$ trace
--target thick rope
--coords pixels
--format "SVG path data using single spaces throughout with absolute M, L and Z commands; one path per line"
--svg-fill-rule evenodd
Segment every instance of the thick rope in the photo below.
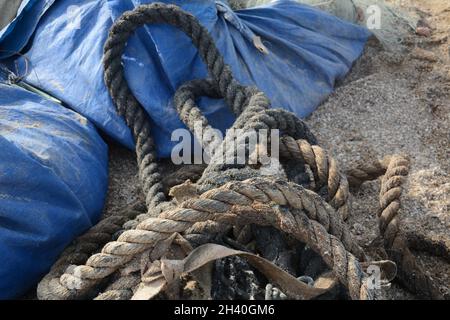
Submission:
M 297 239 L 307 244 L 324 258 L 325 262 L 335 271 L 338 278 L 348 288 L 352 297 L 357 299 L 370 297 L 364 282 L 364 275 L 356 258 L 349 251 L 363 257 L 362 250 L 357 245 L 344 225 L 331 217 L 337 216 L 333 209 L 322 202 L 321 198 L 299 186 L 294 186 L 283 181 L 273 182 L 261 179 L 242 182 L 231 182 L 223 187 L 206 192 L 197 199 L 185 201 L 180 207 L 162 214 L 157 218 L 149 218 L 137 226 L 136 230 L 127 230 L 114 242 L 108 243 L 101 252 L 89 258 L 85 265 L 72 268 L 61 277 L 61 283 L 70 290 L 85 292 L 91 288 L 93 284 L 107 276 L 132 259 L 137 254 L 153 248 L 160 242 L 168 238 L 174 233 L 183 233 L 196 222 L 211 220 L 235 224 L 243 224 L 252 223 L 264 226 L 272 226 L 293 236 Z M 321 219 L 322 224 L 309 218 Z M 332 232 L 340 237 L 333 236 L 328 232 Z
M 254 105 L 247 110 L 248 106 L 244 108 L 247 112 L 236 121 L 234 128 L 238 129 L 242 127 L 260 129 L 276 129 L 283 130 L 286 135 L 280 142 L 280 152 L 284 157 L 301 161 L 309 166 L 314 176 L 315 188 L 316 192 L 325 186 L 327 190 L 326 200 L 346 219 L 349 213 L 348 202 L 349 193 L 347 178 L 339 172 L 336 161 L 327 155 L 324 149 L 316 145 L 316 140 L 307 127 L 295 116 L 283 110 L 269 110 L 270 103 L 266 97 L 262 95 Z M 196 124 L 201 124 L 202 132 L 213 130 L 197 105 L 196 100 L 201 96 L 206 96 L 217 99 L 222 97 L 215 87 L 213 81 L 203 80 L 193 80 L 180 87 L 177 91 L 174 99 L 180 118 L 195 135 Z M 203 148 L 207 150 L 214 150 L 220 143 L 213 138 L 209 140 L 197 136 L 198 140 L 203 142 Z M 296 140 L 288 134 L 295 136 L 304 136 L 307 140 Z M 248 89 L 248 97 L 253 98 L 251 89 Z
M 234 80 L 229 67 L 223 63 L 223 59 L 206 29 L 202 27 L 194 17 L 175 6 L 160 4 L 156 4 L 140 6 L 133 11 L 126 13 L 116 21 L 111 29 L 109 37 L 105 45 L 104 54 L 105 82 L 119 113 L 124 116 L 127 124 L 132 130 L 136 143 L 136 150 L 138 161 L 139 173 L 143 186 L 143 190 L 146 196 L 146 202 L 150 210 L 156 207 L 165 199 L 161 182 L 161 177 L 157 170 L 155 150 L 150 134 L 150 125 L 144 110 L 131 92 L 124 78 L 124 73 L 121 58 L 128 38 L 134 30 L 146 23 L 166 23 L 179 28 L 190 36 L 199 53 L 205 62 L 212 77 L 216 88 L 232 108 L 236 114 L 240 114 L 246 105 L 246 93 L 253 90 L 245 89 Z M 264 105 L 257 95 L 252 95 L 253 101 L 258 111 L 263 104 L 265 109 L 269 106 L 268 99 Z M 306 128 L 301 121 L 297 121 L 292 129 L 303 130 Z M 277 121 L 284 121 L 278 115 Z M 285 123 L 292 124 L 293 121 Z
M 256 89 L 240 85 L 233 77 L 230 68 L 224 62 L 211 37 L 193 16 L 175 6 L 155 3 L 138 7 L 133 11 L 124 13 L 114 24 L 106 43 L 104 56 L 105 82 L 120 114 L 123 115 L 135 138 L 139 169 L 149 213 L 132 221 L 132 229 L 124 231 L 117 240 L 106 244 L 100 252 L 90 257 L 84 265 L 72 266 L 58 279 L 52 279 L 46 298 L 80 298 L 95 289 L 102 280 L 147 252 L 152 252 L 153 259 L 158 259 L 164 255 L 164 250 L 157 247 L 173 238 L 174 234 L 193 232 L 198 229 L 205 230 L 204 223 L 215 233 L 225 224 L 252 224 L 274 227 L 305 243 L 320 255 L 342 283 L 349 289 L 350 296 L 355 299 L 374 298 L 368 290 L 364 274 L 356 257 L 365 259 L 364 253 L 352 238 L 343 221 L 348 213 L 348 185 L 345 178 L 337 169 L 335 161 L 316 145 L 316 140 L 304 123 L 293 114 L 282 109 L 270 109 L 270 102 L 264 94 Z M 259 175 L 258 169 L 245 165 L 223 165 L 219 153 L 213 154 L 211 162 L 198 182 L 201 197 L 183 202 L 176 208 L 172 202 L 166 205 L 161 177 L 157 169 L 154 144 L 150 136 L 150 126 L 145 111 L 132 94 L 125 80 L 121 58 L 127 41 L 134 30 L 147 23 L 164 23 L 177 27 L 192 39 L 208 69 L 211 79 L 191 81 L 177 91 L 175 98 L 177 109 L 183 121 L 193 132 L 195 123 L 199 120 L 203 129 L 210 129 L 209 125 L 194 101 L 200 96 L 223 98 L 238 117 L 233 127 L 245 130 L 279 129 L 285 138 L 281 140 L 282 149 L 300 162 L 308 165 L 313 173 L 315 182 L 315 190 L 321 192 L 325 188 L 325 197 L 331 205 L 326 204 L 318 195 L 295 184 L 280 180 L 275 181 L 256 179 L 240 182 L 247 178 L 253 178 Z M 120 279 L 98 298 L 129 298 L 130 290 L 136 283 L 135 276 L 121 284 Z M 240 138 L 227 135 L 223 144 L 227 148 Z M 202 145 L 206 149 L 214 142 L 213 138 Z M 158 217 L 150 212 L 160 213 Z M 334 211 L 333 207 L 339 211 L 339 215 Z
M 224 165 L 220 158 L 225 154 L 232 154 L 236 157 L 234 146 L 243 144 L 239 140 L 245 140 L 245 135 L 237 136 L 227 134 L 225 141 L 221 146 L 232 147 L 225 150 L 218 148 L 221 140 L 216 139 L 205 140 L 203 136 L 198 135 L 196 128 L 200 122 L 202 133 L 212 129 L 196 104 L 196 99 L 203 94 L 216 99 L 221 97 L 211 81 L 194 80 L 181 87 L 175 94 L 175 104 L 182 120 L 186 125 L 196 136 L 205 150 L 212 150 L 216 152 L 212 156 L 212 162 L 205 171 L 203 177 L 199 180 L 200 190 L 205 191 L 223 184 L 231 180 L 241 180 L 252 176 L 251 170 L 244 171 L 237 165 L 237 161 L 232 161 L 233 165 Z M 235 122 L 233 129 L 244 128 L 248 130 L 263 129 L 281 129 L 291 140 L 295 141 L 289 134 L 298 137 L 304 137 L 315 143 L 315 139 L 304 124 L 294 115 L 282 110 L 268 109 L 270 102 L 262 93 L 249 88 L 248 92 L 249 96 L 247 106 L 243 108 L 243 112 Z M 291 153 L 286 157 L 298 161 L 297 167 L 302 168 L 301 164 L 306 162 L 302 157 L 307 154 L 312 161 L 309 161 L 317 181 L 314 186 L 319 190 L 329 183 L 330 187 L 324 195 L 333 205 L 339 209 L 339 214 L 346 218 L 348 214 L 348 186 L 346 178 L 340 174 L 335 163 L 331 157 L 329 162 L 326 153 L 320 148 L 315 145 L 316 157 L 311 146 L 306 140 L 301 140 L 305 143 L 296 144 L 296 148 L 291 146 Z M 201 233 L 215 232 L 206 229 L 211 229 L 211 223 L 199 224 L 192 228 L 192 232 Z M 304 146 L 305 153 L 298 152 L 299 146 Z M 213 224 L 218 233 L 221 229 L 219 224 Z M 284 145 L 284 140 L 281 140 L 282 148 L 288 150 Z M 243 229 L 244 233 L 248 236 L 248 229 Z M 264 235 L 258 233 L 255 240 Z M 289 269 L 288 265 L 282 264 L 284 268 Z M 248 154 L 252 154 L 254 150 L 248 150 Z M 298 155 L 293 158 L 292 154 Z
M 380 233 L 384 240 L 384 246 L 389 258 L 393 260 L 398 266 L 398 279 L 407 289 L 423 298 L 430 299 L 444 299 L 437 286 L 425 273 L 419 265 L 409 248 L 413 248 L 421 251 L 425 251 L 448 260 L 450 249 L 450 244 L 448 240 L 440 236 L 432 237 L 428 237 L 409 232 L 405 232 L 400 229 L 399 211 L 401 206 L 400 199 L 402 192 L 402 187 L 409 172 L 409 162 L 405 157 L 396 155 L 385 157 L 382 161 L 378 161 L 360 166 L 347 172 L 348 180 L 353 187 L 359 187 L 363 182 L 376 179 L 384 174 L 381 184 L 380 197 L 380 210 L 379 214 L 380 222 Z
M 164 193 L 169 194 L 170 189 L 175 186 L 179 185 L 183 183 L 187 180 L 194 182 L 198 180 L 201 176 L 207 165 L 199 164 L 194 164 L 192 165 L 184 165 L 174 172 L 167 175 L 162 182 L 164 187 Z
M 375 180 L 381 176 L 386 172 L 387 163 L 389 162 L 389 157 L 387 157 L 381 161 L 376 161 L 368 163 L 365 163 L 349 170 L 346 173 L 347 177 L 350 187 L 356 188 L 360 187 L 363 182 Z
M 61 290 L 57 296 L 52 290 L 60 286 L 52 284 L 58 282 L 59 278 L 70 265 L 84 263 L 92 254 L 96 252 L 108 242 L 110 241 L 114 234 L 121 230 L 124 223 L 129 220 L 132 219 L 145 210 L 145 207 L 142 202 L 136 202 L 127 208 L 105 218 L 87 232 L 78 238 L 68 247 L 62 252 L 58 260 L 55 262 L 50 271 L 40 282 L 37 289 L 37 298 L 45 300 L 60 297 L 60 298 L 69 299 L 71 298 L 70 292 L 66 290 Z
M 312 172 L 314 177 L 314 182 L 315 186 L 313 190 L 317 192 L 326 187 L 326 194 L 325 199 L 340 215 L 345 220 L 348 218 L 350 210 L 349 199 L 349 184 L 346 176 L 341 173 L 338 167 L 336 160 L 327 154 L 325 150 L 319 146 L 311 145 L 307 140 L 295 140 L 291 137 L 285 136 L 280 144 L 280 153 L 296 160 L 301 160 L 308 165 Z
M 113 24 L 104 48 L 105 82 L 120 115 L 124 116 L 127 124 L 132 130 L 136 143 L 136 149 L 140 178 L 148 207 L 150 211 L 164 200 L 164 186 L 161 182 L 161 176 L 158 171 L 154 144 L 150 132 L 150 124 L 143 108 L 136 99 L 129 88 L 125 79 L 121 58 L 128 39 L 135 30 L 145 24 L 155 23 L 153 24 L 163 23 L 175 26 L 181 30 L 192 39 L 193 44 L 198 48 L 199 53 L 206 65 L 213 80 L 205 80 L 197 81 L 191 89 L 198 90 L 198 94 L 219 95 L 224 96 L 227 103 L 237 115 L 241 114 L 243 109 L 246 105 L 247 93 L 256 89 L 250 90 L 242 86 L 233 78 L 230 68 L 224 63 L 223 58 L 216 47 L 213 40 L 206 29 L 200 25 L 196 18 L 175 6 L 156 3 L 150 5 L 141 5 L 134 10 L 125 13 Z M 297 128 L 304 133 L 307 129 L 303 122 L 296 121 Z M 305 134 L 312 139 L 314 139 L 308 130 Z M 211 83 L 214 83 L 214 89 L 211 89 Z M 267 108 L 269 103 L 267 99 Z
M 404 234 L 399 227 L 400 223 L 399 221 L 400 199 L 402 192 L 402 186 L 409 172 L 409 161 L 405 158 L 401 156 L 393 156 L 390 160 L 386 168 L 386 172 L 382 179 L 380 194 L 380 205 L 379 222 L 380 232 L 384 239 L 384 246 L 389 256 L 398 266 L 398 278 L 410 291 L 417 294 L 422 297 L 432 299 L 443 299 L 439 290 L 432 280 L 425 273 L 417 263 L 416 259 L 410 251 Z

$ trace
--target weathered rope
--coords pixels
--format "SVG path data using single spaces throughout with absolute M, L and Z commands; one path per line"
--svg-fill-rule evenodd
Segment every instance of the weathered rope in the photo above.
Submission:
M 383 175 L 386 171 L 387 163 L 389 161 L 389 157 L 387 157 L 381 161 L 376 161 L 363 164 L 351 169 L 346 172 L 347 177 L 350 187 L 357 188 L 361 186 L 361 184 L 367 181 L 371 181 L 376 179 Z
M 181 87 L 175 95 L 175 104 L 182 120 L 191 130 L 203 144 L 203 149 L 217 151 L 212 156 L 212 160 L 199 181 L 201 191 L 205 191 L 219 186 L 231 180 L 240 180 L 251 177 L 253 172 L 249 170 L 245 171 L 237 165 L 238 161 L 232 161 L 233 165 L 225 165 L 219 159 L 225 154 L 235 154 L 234 145 L 243 145 L 238 141 L 241 139 L 245 140 L 245 135 L 237 136 L 227 134 L 224 144 L 226 148 L 231 145 L 231 151 L 217 148 L 218 142 L 213 139 L 207 140 L 197 134 L 195 126 L 201 123 L 201 133 L 212 129 L 196 104 L 196 99 L 202 94 L 214 98 L 222 97 L 214 88 L 214 84 L 207 80 L 194 80 Z M 283 110 L 268 109 L 270 102 L 264 95 L 256 90 L 249 88 L 248 92 L 249 96 L 247 105 L 234 124 L 233 129 L 244 128 L 248 130 L 255 129 L 280 129 L 289 139 L 296 141 L 290 135 L 297 137 L 304 137 L 315 144 L 315 139 L 304 124 L 294 115 Z M 329 162 L 323 149 L 316 147 L 317 158 L 312 152 L 304 151 L 311 159 L 310 163 L 315 177 L 318 182 L 315 183 L 316 189 L 326 186 L 330 181 L 330 187 L 324 195 L 335 207 L 339 208 L 339 214 L 346 218 L 348 214 L 348 186 L 346 178 L 339 173 L 334 161 Z M 288 157 L 299 161 L 297 165 L 300 169 L 305 161 L 302 157 L 303 153 L 295 152 L 300 147 L 296 146 Z M 200 233 L 208 232 L 205 227 L 211 227 L 209 223 L 193 229 Z M 305 147 L 309 147 L 308 151 L 313 150 L 307 140 L 303 140 Z M 256 233 L 256 241 L 265 234 Z M 255 150 L 247 150 L 250 155 Z M 298 157 L 291 157 L 294 152 Z M 243 230 L 248 236 L 248 229 Z M 285 269 L 290 267 L 283 263 Z M 327 194 L 332 194 L 330 198 Z M 283 139 L 280 144 L 284 143 Z
M 319 191 L 323 186 L 327 188 L 325 199 L 336 209 L 343 218 L 347 219 L 349 212 L 348 198 L 349 194 L 347 178 L 340 173 L 336 162 L 333 158 L 328 156 L 324 149 L 316 145 L 312 145 L 309 141 L 315 144 L 316 140 L 303 123 L 296 116 L 282 110 L 266 109 L 271 104 L 263 95 L 255 102 L 251 101 L 257 96 L 257 93 L 249 98 L 249 104 L 255 104 L 245 108 L 245 113 L 237 119 L 234 129 L 244 128 L 267 129 L 282 129 L 286 134 L 280 142 L 280 152 L 284 157 L 300 161 L 307 164 L 313 172 L 315 185 L 315 191 Z M 182 120 L 191 131 L 195 133 L 195 124 L 201 123 L 202 133 L 212 129 L 196 104 L 196 100 L 200 94 L 215 98 L 222 97 L 214 88 L 213 83 L 209 81 L 193 80 L 179 88 L 175 96 L 175 104 Z M 197 137 L 203 144 L 204 149 L 211 150 L 219 144 L 214 138 L 207 140 Z M 308 140 L 296 140 L 291 136 L 305 136 Z
M 381 181 L 379 221 L 380 234 L 383 238 L 384 243 L 384 247 L 389 258 L 393 260 L 398 266 L 398 278 L 403 285 L 410 291 L 424 298 L 433 299 L 441 299 L 443 298 L 436 285 L 425 273 L 419 265 L 409 248 L 410 245 L 420 250 L 427 251 L 438 256 L 448 257 L 449 251 L 449 245 L 441 239 L 432 240 L 426 237 L 420 237 L 414 233 L 406 233 L 400 229 L 399 211 L 401 206 L 400 201 L 402 193 L 402 188 L 409 171 L 409 160 L 402 156 L 398 155 L 386 157 L 382 160 L 360 166 L 347 172 L 348 180 L 352 186 L 358 187 L 365 181 L 377 179 L 378 177 L 383 176 Z
M 252 223 L 260 225 L 273 226 L 293 236 L 308 245 L 322 256 L 327 264 L 333 269 L 341 282 L 348 287 L 352 297 L 357 299 L 370 297 L 364 282 L 364 275 L 356 258 L 348 250 L 362 256 L 362 251 L 357 245 L 344 225 L 331 217 L 336 215 L 333 209 L 325 204 L 318 206 L 322 202 L 321 198 L 299 186 L 295 188 L 283 181 L 272 182 L 261 179 L 242 182 L 231 182 L 223 187 L 206 192 L 197 199 L 185 201 L 180 207 L 163 213 L 157 218 L 149 218 L 143 222 L 134 230 L 125 231 L 116 241 L 108 243 L 99 254 L 94 255 L 82 266 L 75 267 L 61 277 L 61 283 L 71 290 L 87 291 L 97 281 L 112 273 L 139 253 L 155 247 L 158 243 L 170 237 L 174 232 L 182 233 L 197 222 L 211 220 L 241 224 Z M 323 224 L 311 219 L 309 217 L 320 219 Z M 328 232 L 333 232 L 341 238 L 333 236 Z
M 346 220 L 349 211 L 348 206 L 348 183 L 346 177 L 339 172 L 336 161 L 327 155 L 323 149 L 316 145 L 316 140 L 303 123 L 297 117 L 282 110 L 267 110 L 270 103 L 263 95 L 256 104 L 247 110 L 249 115 L 238 118 L 234 128 L 238 129 L 243 127 L 261 129 L 276 129 L 283 130 L 286 134 L 280 142 L 280 151 L 283 156 L 301 161 L 309 166 L 314 174 L 316 192 L 325 186 L 328 188 L 326 199 Z M 182 86 L 176 93 L 174 100 L 181 119 L 191 131 L 195 133 L 195 125 L 200 122 L 203 133 L 212 129 L 196 104 L 196 99 L 202 95 L 214 98 L 222 98 L 221 94 L 217 92 L 212 82 L 204 80 L 193 80 Z M 211 145 L 217 147 L 218 142 L 213 139 L 207 140 L 196 137 L 204 143 L 204 149 L 212 149 Z M 305 135 L 307 140 L 296 140 L 291 136 L 300 136 Z
M 300 160 L 307 164 L 313 173 L 315 186 L 313 190 L 320 193 L 321 188 L 326 187 L 326 192 L 325 199 L 340 215 L 345 220 L 348 218 L 350 209 L 349 206 L 349 184 L 346 176 L 341 173 L 335 159 L 328 155 L 324 149 L 316 145 L 311 145 L 307 140 L 295 140 L 291 137 L 285 136 L 280 144 L 280 151 L 281 155 L 286 155 L 293 159 Z
M 191 165 L 184 165 L 174 172 L 169 174 L 164 178 L 162 182 L 164 187 L 164 193 L 169 194 L 170 189 L 175 186 L 179 185 L 183 183 L 187 180 L 194 182 L 198 180 L 201 176 L 207 165 L 199 164 L 193 164 Z
M 161 177 L 157 169 L 154 145 L 150 135 L 150 127 L 148 119 L 142 107 L 132 94 L 124 78 L 123 69 L 121 58 L 128 38 L 135 29 L 146 23 L 165 23 L 173 25 L 184 31 L 192 40 L 206 64 L 218 90 L 232 108 L 236 114 L 240 114 L 246 103 L 246 89 L 235 81 L 228 66 L 224 64 L 223 59 L 214 44 L 206 29 L 201 26 L 193 16 L 184 12 L 175 6 L 160 4 L 154 4 L 140 7 L 133 11 L 126 13 L 114 23 L 104 49 L 105 82 L 120 114 L 124 116 L 128 125 L 132 130 L 136 143 L 136 150 L 138 161 L 139 173 L 143 186 L 143 190 L 146 196 L 146 202 L 150 210 L 156 207 L 165 199 L 161 182 Z M 304 130 L 304 125 L 297 121 L 297 129 Z M 55 284 L 56 291 L 64 291 Z M 261 103 L 256 103 L 260 109 Z M 67 296 L 68 292 L 62 294 Z
M 158 169 L 153 141 L 150 135 L 150 124 L 143 108 L 136 99 L 130 90 L 125 80 L 121 58 L 128 39 L 133 32 L 142 25 L 152 23 L 164 23 L 172 25 L 184 31 L 192 40 L 207 67 L 212 79 L 207 81 L 202 80 L 190 85 L 200 94 L 216 95 L 220 93 L 236 115 L 240 114 L 245 106 L 249 91 L 255 91 L 242 86 L 233 78 L 230 68 L 224 63 L 223 58 L 217 49 L 213 40 L 206 29 L 200 25 L 195 17 L 181 10 L 177 6 L 155 3 L 150 5 L 139 6 L 135 10 L 124 13 L 113 25 L 104 48 L 105 82 L 120 115 L 124 116 L 128 125 L 132 130 L 136 143 L 136 148 L 139 170 L 139 174 L 148 207 L 151 210 L 165 200 L 164 189 Z M 303 133 L 307 129 L 302 122 L 297 121 L 297 125 Z M 312 135 L 308 131 L 306 135 L 312 139 Z M 212 81 L 214 82 L 214 89 L 210 89 Z
M 380 232 L 384 239 L 384 245 L 389 257 L 398 265 L 398 278 L 409 290 L 425 298 L 436 299 L 441 299 L 443 298 L 439 290 L 436 286 L 420 267 L 417 263 L 415 258 L 410 251 L 404 234 L 400 229 L 399 213 L 400 207 L 400 199 L 402 192 L 402 186 L 409 172 L 409 161 L 405 158 L 401 156 L 392 156 L 386 168 L 386 172 L 382 179 L 380 194 L 380 212 L 379 214 Z
M 380 229 L 388 252 L 405 270 L 419 270 L 408 249 L 398 228 L 398 212 L 400 205 L 401 185 L 407 173 L 407 164 L 403 158 L 393 157 L 365 170 L 354 170 L 349 176 L 349 180 L 339 172 L 335 161 L 321 148 L 305 124 L 292 113 L 279 109 L 271 109 L 269 98 L 255 88 L 240 85 L 234 78 L 229 67 L 224 62 L 211 37 L 193 16 L 172 5 L 155 3 L 141 6 L 124 14 L 114 23 L 105 46 L 105 81 L 120 114 L 124 116 L 135 137 L 139 169 L 149 213 L 140 216 L 129 223 L 130 229 L 123 232 L 116 241 L 107 243 L 100 252 L 88 258 L 84 265 L 70 266 L 59 278 L 49 277 L 42 298 L 82 298 L 95 290 L 104 279 L 119 270 L 123 271 L 145 254 L 156 260 L 162 258 L 178 233 L 187 238 L 197 232 L 218 233 L 226 226 L 254 224 L 260 226 L 271 226 L 306 244 L 320 255 L 342 284 L 348 288 L 350 296 L 355 299 L 372 299 L 374 294 L 367 289 L 366 277 L 358 260 L 366 260 L 363 250 L 356 244 L 344 222 L 349 212 L 349 183 L 356 186 L 369 179 L 374 179 L 386 172 L 381 189 Z M 280 142 L 281 158 L 296 160 L 301 166 L 308 165 L 313 175 L 314 193 L 275 174 L 270 179 L 257 178 L 260 174 L 259 168 L 246 164 L 225 164 L 220 161 L 222 154 L 216 152 L 211 155 L 211 161 L 197 183 L 195 192 L 189 194 L 193 198 L 180 202 L 165 202 L 164 189 L 156 162 L 155 149 L 150 136 L 150 126 L 145 111 L 132 94 L 124 78 L 121 58 L 127 41 L 134 30 L 147 23 L 163 23 L 177 27 L 190 37 L 209 70 L 210 79 L 191 81 L 180 87 L 175 96 L 175 105 L 182 120 L 195 135 L 195 124 L 199 121 L 203 130 L 212 129 L 196 104 L 196 99 L 203 96 L 223 99 L 238 118 L 232 128 L 244 130 L 279 129 L 282 134 Z M 124 272 L 98 299 L 116 299 L 129 298 L 139 281 L 136 276 Z M 437 296 L 432 284 L 420 273 L 402 276 L 405 282 L 421 293 Z M 219 152 L 227 152 L 242 138 L 227 134 Z M 204 149 L 214 150 L 218 142 L 213 138 L 202 141 Z M 237 156 L 233 151 L 232 155 L 236 161 Z
M 143 110 L 131 93 L 124 79 L 121 58 L 126 42 L 132 31 L 145 23 L 167 23 L 178 27 L 191 37 L 208 67 L 213 80 L 204 80 L 191 83 L 180 89 L 175 98 L 182 120 L 192 129 L 192 121 L 202 120 L 203 126 L 207 127 L 207 122 L 195 105 L 195 98 L 199 95 L 222 96 L 239 117 L 233 127 L 247 129 L 279 129 L 296 139 L 303 138 L 315 143 L 315 139 L 304 124 L 291 113 L 281 110 L 269 110 L 270 102 L 262 93 L 253 88 L 247 88 L 240 85 L 234 80 L 228 66 L 224 65 L 223 60 L 206 30 L 200 26 L 194 17 L 173 6 L 154 4 L 139 7 L 132 12 L 125 13 L 112 27 L 109 38 L 105 46 L 105 81 L 117 106 L 119 113 L 124 116 L 136 139 L 136 147 L 141 178 L 143 182 L 147 205 L 155 208 L 163 199 L 160 177 L 156 170 L 153 144 L 148 142 L 149 136 L 149 125 Z M 175 217 L 170 216 L 173 220 L 166 218 L 167 211 L 162 213 L 159 218 L 149 218 L 140 223 L 135 230 L 127 230 L 114 242 L 108 243 L 100 253 L 89 258 L 84 266 L 71 267 L 60 277 L 55 294 L 66 297 L 76 292 L 78 296 L 84 294 L 98 282 L 131 260 L 138 254 L 154 246 L 159 241 L 166 239 L 175 232 L 183 232 L 197 223 L 208 220 L 204 213 L 212 213 L 214 205 L 206 212 L 200 210 L 200 216 L 192 211 L 187 211 L 191 216 L 188 221 L 177 221 Z M 342 221 L 327 213 L 327 209 L 320 208 L 319 197 L 308 212 L 325 226 L 318 224 L 305 234 L 297 234 L 298 238 L 308 243 L 323 255 L 330 254 L 332 248 L 322 244 L 311 242 L 312 236 L 316 241 L 320 228 L 328 230 L 342 239 L 343 243 L 336 237 L 328 236 L 328 244 L 333 243 L 333 250 L 338 250 L 335 254 L 348 258 L 350 269 L 345 272 L 336 268 L 341 265 L 332 259 L 324 257 L 328 264 L 340 272 L 340 280 L 349 287 L 352 297 L 368 297 L 362 284 L 363 273 L 356 272 L 353 265 L 358 262 L 345 248 L 363 256 L 362 252 L 351 239 L 348 230 L 344 229 Z M 218 164 L 207 167 L 203 176 L 208 176 L 208 172 L 222 172 L 232 169 Z M 323 179 L 327 172 L 317 171 L 317 177 Z
M 51 291 L 59 286 L 53 284 L 59 281 L 59 278 L 70 265 L 84 263 L 92 254 L 96 252 L 104 245 L 111 240 L 112 236 L 117 232 L 121 230 L 123 224 L 128 220 L 132 219 L 145 210 L 145 206 L 142 202 L 138 201 L 126 208 L 114 214 L 103 219 L 86 233 L 76 239 L 72 244 L 64 250 L 59 259 L 55 262 L 50 271 L 40 282 L 37 289 L 37 295 L 38 299 L 43 299 L 62 298 L 67 299 L 71 298 L 70 292 L 62 289 L 58 295 Z

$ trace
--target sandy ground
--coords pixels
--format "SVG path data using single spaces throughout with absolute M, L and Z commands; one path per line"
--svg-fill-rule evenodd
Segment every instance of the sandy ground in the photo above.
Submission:
M 433 30 L 431 37 L 412 37 L 408 41 L 408 53 L 391 53 L 383 51 L 376 42 L 371 43 L 362 58 L 357 62 L 349 76 L 339 86 L 334 94 L 306 121 L 318 138 L 321 145 L 327 148 L 337 159 L 342 168 L 349 168 L 362 161 L 368 161 L 395 153 L 407 154 L 412 161 L 411 173 L 403 198 L 402 227 L 424 233 L 438 233 L 450 236 L 450 62 L 450 2 L 443 0 L 422 1 L 418 0 L 392 1 L 404 9 L 426 18 Z M 110 161 L 110 188 L 105 212 L 111 212 L 130 203 L 142 196 L 136 174 L 137 170 L 134 153 L 116 146 L 111 146 Z M 378 229 L 376 217 L 378 202 L 379 181 L 367 183 L 354 195 L 353 214 L 349 221 L 352 231 L 362 246 L 367 245 L 376 237 Z M 443 293 L 450 294 L 450 266 L 440 259 L 421 253 L 416 254 L 429 276 L 438 282 Z M 386 293 L 388 299 L 410 299 L 415 298 L 395 284 Z

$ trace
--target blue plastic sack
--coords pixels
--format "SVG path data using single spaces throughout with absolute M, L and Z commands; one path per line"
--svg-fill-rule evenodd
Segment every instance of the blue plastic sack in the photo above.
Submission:
M 94 225 L 98 220 L 102 210 L 107 188 L 107 146 L 87 119 L 64 107 L 18 87 L 2 84 L 0 79 L 0 260 L 0 299 L 9 299 L 18 297 L 32 287 L 49 269 L 63 249 L 76 237 Z
M 359 57 L 370 34 L 368 30 L 346 22 L 317 9 L 291 1 L 278 1 L 266 6 L 233 12 L 224 1 L 199 0 L 183 1 L 159 1 L 173 3 L 194 14 L 210 32 L 238 80 L 245 84 L 255 84 L 268 95 L 275 107 L 281 107 L 294 112 L 301 117 L 309 115 L 333 90 L 335 81 L 346 74 L 354 61 Z M 140 4 L 156 2 L 139 0 L 58 0 L 43 15 L 25 52 L 26 57 L 19 58 L 20 73 L 28 72 L 25 80 L 55 96 L 92 121 L 96 126 L 121 143 L 131 148 L 133 144 L 131 135 L 123 120 L 116 113 L 103 81 L 102 55 L 104 43 L 113 20 L 125 12 Z M 174 143 L 170 141 L 172 131 L 183 126 L 176 113 L 172 103 L 173 92 L 186 80 L 206 77 L 206 69 L 189 39 L 179 31 L 169 26 L 153 25 L 140 28 L 130 40 L 124 56 L 125 73 L 133 92 L 149 114 L 154 124 L 154 134 L 160 156 L 169 156 Z M 202 99 L 200 106 L 212 125 L 223 130 L 231 125 L 234 119 L 222 101 Z M 268 54 L 261 53 L 253 43 L 254 36 L 259 36 L 268 50 Z M 12 30 L 10 34 L 20 39 L 27 36 L 20 30 Z M 69 14 L 74 7 L 78 15 Z M 29 61 L 27 71 L 24 62 Z M 0 36 L 0 47 L 4 41 Z

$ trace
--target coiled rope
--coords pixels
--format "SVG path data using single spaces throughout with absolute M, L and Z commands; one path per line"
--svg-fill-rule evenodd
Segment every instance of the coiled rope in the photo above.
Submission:
M 140 180 L 143 186 L 148 213 L 137 217 L 117 239 L 104 245 L 100 252 L 89 257 L 84 264 L 68 267 L 63 274 L 49 274 L 39 286 L 37 295 L 42 299 L 69 299 L 90 297 L 107 277 L 146 254 L 157 260 L 165 256 L 175 235 L 184 235 L 188 240 L 191 233 L 216 232 L 224 225 L 245 225 L 250 223 L 262 226 L 272 226 L 306 244 L 320 255 L 339 280 L 348 290 L 352 299 L 372 299 L 375 295 L 367 288 L 366 276 L 359 262 L 366 259 L 364 252 L 355 242 L 343 220 L 349 215 L 348 201 L 349 195 L 347 178 L 338 171 L 336 163 L 317 143 L 315 138 L 304 123 L 293 114 L 281 109 L 270 109 L 270 101 L 263 93 L 252 87 L 243 86 L 234 79 L 229 66 L 225 64 L 211 37 L 205 28 L 201 26 L 195 17 L 172 5 L 155 3 L 148 5 L 142 5 L 131 11 L 124 13 L 113 25 L 104 49 L 105 82 L 120 115 L 124 117 L 135 138 Z M 314 190 L 323 192 L 323 198 L 314 192 L 294 183 L 278 178 L 261 178 L 259 168 L 248 165 L 222 164 L 221 157 L 240 137 L 227 135 L 218 152 L 211 154 L 211 160 L 194 188 L 198 194 L 191 193 L 192 198 L 179 202 L 166 202 L 162 180 L 156 160 L 155 147 L 150 132 L 149 120 L 144 110 L 132 93 L 125 79 L 121 59 L 127 40 L 137 28 L 150 23 L 171 25 L 181 30 L 190 37 L 207 67 L 210 78 L 205 80 L 194 80 L 182 86 L 175 95 L 175 105 L 182 121 L 194 132 L 194 124 L 199 120 L 204 130 L 210 129 L 208 122 L 196 105 L 196 98 L 206 96 L 224 99 L 237 118 L 232 128 L 245 130 L 278 129 L 282 132 L 280 148 L 282 158 L 298 160 L 300 166 L 307 165 L 313 173 Z M 99 298 L 117 299 L 128 298 L 140 281 L 130 275 L 115 282 Z M 383 211 L 389 212 L 390 194 L 387 190 Z M 214 139 L 207 141 L 201 140 L 206 150 L 215 145 Z M 381 214 L 382 225 L 386 222 L 386 216 Z M 387 225 L 397 223 L 395 219 Z

